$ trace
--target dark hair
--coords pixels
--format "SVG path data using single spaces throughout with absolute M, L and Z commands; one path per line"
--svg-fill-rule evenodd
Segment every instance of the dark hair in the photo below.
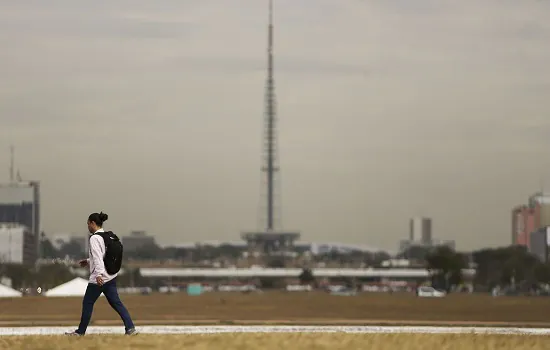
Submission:
M 98 213 L 93 213 L 89 215 L 88 221 L 93 222 L 99 227 L 102 227 L 103 223 L 108 220 L 108 215 L 102 212 Z

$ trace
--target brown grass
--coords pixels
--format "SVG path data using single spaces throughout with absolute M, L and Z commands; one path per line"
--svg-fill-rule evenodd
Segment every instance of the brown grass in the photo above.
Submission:
M 185 294 L 122 295 L 122 299 L 138 325 L 153 324 L 210 323 L 283 323 L 320 324 L 341 323 L 358 324 L 381 323 L 415 323 L 442 324 L 447 323 L 482 324 L 549 325 L 548 312 L 550 308 L 550 298 L 542 297 L 506 297 L 494 298 L 488 295 L 451 295 L 445 298 L 418 298 L 410 294 L 361 294 L 353 297 L 333 296 L 323 293 L 298 293 L 268 292 L 261 294 L 222 294 L 214 293 L 193 297 Z M 0 325 L 46 325 L 50 324 L 73 325 L 79 321 L 82 298 L 63 298 L 25 297 L 10 299 L 0 299 Z M 95 307 L 92 323 L 97 324 L 120 324 L 120 318 L 109 306 L 104 298 L 100 298 Z
M 18 336 L 0 337 L 0 349 L 19 350 L 41 350 L 56 349 L 60 350 L 113 349 L 121 350 L 148 349 L 178 350 L 183 349 L 222 349 L 226 350 L 237 349 L 263 350 L 298 349 L 344 349 L 348 350 L 359 349 L 394 350 L 432 349 L 445 350 L 518 350 L 522 349 L 541 350 L 550 348 L 550 336 L 490 335 L 457 334 L 445 335 L 405 334 L 318 334 L 306 333 L 276 334 L 242 334 L 189 335 L 140 335 L 132 337 L 108 335 L 87 335 L 83 337 L 45 336 Z

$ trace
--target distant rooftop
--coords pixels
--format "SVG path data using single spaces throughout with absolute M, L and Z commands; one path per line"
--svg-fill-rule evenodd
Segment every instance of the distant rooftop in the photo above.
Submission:
M 344 253 L 352 251 L 358 251 L 375 253 L 378 252 L 385 252 L 391 255 L 397 254 L 396 252 L 383 249 L 377 247 L 359 244 L 352 244 L 333 242 L 305 242 L 298 241 L 293 244 L 298 248 L 305 248 L 310 250 L 315 254 L 320 254 L 332 251 Z M 246 247 L 247 243 L 244 241 L 222 241 L 212 240 L 214 241 L 190 242 L 186 242 L 171 244 L 163 244 L 162 248 L 171 247 L 189 249 L 194 248 L 198 245 L 218 247 L 222 245 L 229 245 L 235 247 Z
M 529 197 L 529 206 L 531 207 L 535 206 L 535 204 L 543 205 L 550 204 L 550 193 L 541 191 L 533 194 Z
M 131 231 L 130 234 L 132 236 L 146 236 L 147 234 L 148 233 L 144 230 L 133 230 L 135 231 Z
M 4 222 L 0 222 L 0 229 L 28 229 L 29 228 L 24 225 L 18 223 Z
M 292 239 L 296 240 L 300 238 L 300 233 L 294 232 L 286 232 L 282 231 L 280 232 L 246 232 L 241 234 L 241 238 L 245 240 L 253 240 L 257 239 L 268 240 L 278 240 L 283 238 L 288 239 Z
M 20 205 L 26 202 L 31 204 L 34 200 L 34 188 L 31 183 L 25 182 L 21 182 L 17 183 L 0 183 L 0 204 L 15 205 Z
M 34 182 L 30 181 L 20 181 L 16 182 L 8 182 L 0 183 L 0 188 L 7 187 L 13 187 L 17 188 L 26 187 L 30 187 L 32 186 Z
M 225 241 L 209 240 L 211 241 L 191 242 L 186 242 L 171 244 L 163 244 L 162 247 L 165 248 L 170 247 L 187 249 L 194 248 L 198 246 L 209 246 L 218 247 L 224 245 L 228 245 L 236 247 L 246 247 L 246 242 L 240 241 Z

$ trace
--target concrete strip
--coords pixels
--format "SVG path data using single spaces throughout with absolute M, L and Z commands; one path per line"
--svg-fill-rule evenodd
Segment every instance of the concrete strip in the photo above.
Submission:
M 366 334 L 387 333 L 445 334 L 473 333 L 478 334 L 498 334 L 507 335 L 511 334 L 522 335 L 550 335 L 550 328 L 515 328 L 507 327 L 503 328 L 495 327 L 441 327 L 413 326 L 403 327 L 381 326 L 262 326 L 143 326 L 138 328 L 138 332 L 144 334 L 204 334 L 227 333 L 320 333 L 362 333 Z M 64 327 L 0 327 L 0 336 L 53 335 L 61 335 L 66 331 L 74 330 Z M 93 326 L 88 328 L 88 334 L 123 334 L 123 327 L 111 327 Z
M 504 322 L 478 321 L 410 320 L 386 320 L 352 319 L 310 319 L 293 319 L 263 320 L 197 319 L 174 319 L 170 320 L 166 319 L 160 319 L 156 320 L 150 319 L 139 320 L 138 324 L 142 326 L 152 326 L 156 325 L 167 326 L 268 326 L 278 326 L 282 325 L 289 326 L 395 326 L 413 326 L 484 327 L 541 328 L 550 328 L 550 322 Z M 8 320 L 0 320 L 0 327 L 10 327 L 31 326 L 35 327 L 52 326 L 73 326 L 79 322 L 79 319 L 60 319 Z M 95 320 L 90 324 L 93 326 L 117 326 L 121 325 L 120 319 Z

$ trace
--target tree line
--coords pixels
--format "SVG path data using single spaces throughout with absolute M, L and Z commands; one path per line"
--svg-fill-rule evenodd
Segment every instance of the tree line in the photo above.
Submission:
M 415 261 L 417 266 L 423 266 L 431 272 L 431 282 L 434 287 L 449 291 L 466 281 L 461 270 L 471 268 L 477 270 L 473 282 L 475 291 L 489 291 L 498 286 L 511 288 L 520 292 L 535 289 L 542 284 L 550 284 L 550 264 L 541 261 L 522 246 L 512 246 L 482 249 L 471 252 L 458 252 L 446 246 L 426 247 L 413 246 L 396 257 Z M 222 258 L 235 259 L 242 255 L 243 248 L 228 245 L 214 246 L 198 246 L 190 248 L 178 248 L 172 247 L 162 248 L 152 244 L 125 253 L 125 259 L 148 260 L 178 260 L 191 263 Z M 59 264 L 34 267 L 0 264 L 0 276 L 10 277 L 14 286 L 19 287 L 31 285 L 40 285 L 47 288 L 65 282 L 74 276 L 69 267 Z M 387 253 L 381 252 L 370 253 L 362 252 L 345 253 L 333 251 L 314 257 L 314 262 L 334 262 L 338 264 L 359 263 L 371 267 L 380 267 L 383 260 L 391 258 Z M 57 249 L 45 238 L 42 243 L 42 257 L 48 259 L 79 259 L 85 256 L 81 246 L 75 242 L 68 242 Z M 287 267 L 287 262 L 282 258 L 276 258 L 266 262 L 266 266 L 276 268 Z M 307 281 L 315 277 L 309 275 L 312 271 L 306 269 L 302 277 Z M 134 282 L 140 276 L 132 276 Z
M 424 254 L 425 267 L 432 273 L 432 281 L 433 285 L 448 291 L 454 286 L 461 284 L 464 280 L 462 269 L 474 268 L 476 272 L 473 282 L 476 291 L 489 291 L 496 287 L 505 287 L 520 291 L 526 291 L 536 289 L 542 284 L 550 284 L 550 264 L 542 261 L 527 251 L 526 247 L 513 245 L 513 246 L 479 250 L 468 253 L 457 252 L 446 246 L 442 246 L 416 253 Z
M 496 286 L 512 286 L 517 289 L 525 290 L 539 284 L 545 284 L 550 283 L 550 264 L 541 261 L 523 246 L 513 245 L 499 248 L 486 248 L 469 252 L 458 252 L 447 246 L 428 247 L 418 246 L 413 246 L 396 256 L 416 262 L 418 266 L 423 266 L 432 272 L 432 282 L 434 286 L 447 290 L 463 282 L 462 269 L 473 268 L 477 270 L 473 283 L 476 290 L 490 290 Z M 192 248 L 160 247 L 152 243 L 132 251 L 125 252 L 125 259 L 146 260 L 178 260 L 191 263 L 222 258 L 226 258 L 230 260 L 237 259 L 242 255 L 243 248 L 230 245 L 211 246 L 207 245 L 198 245 Z M 334 262 L 338 264 L 361 263 L 365 266 L 379 267 L 382 262 L 391 258 L 386 252 L 354 252 L 346 253 L 331 251 L 314 257 L 312 262 Z M 81 258 L 84 253 L 79 245 L 73 242 L 66 243 L 58 251 L 46 238 L 43 243 L 43 253 L 45 258 L 63 258 L 67 256 L 76 259 Z M 288 264 L 281 257 L 266 262 L 266 266 L 283 268 Z

